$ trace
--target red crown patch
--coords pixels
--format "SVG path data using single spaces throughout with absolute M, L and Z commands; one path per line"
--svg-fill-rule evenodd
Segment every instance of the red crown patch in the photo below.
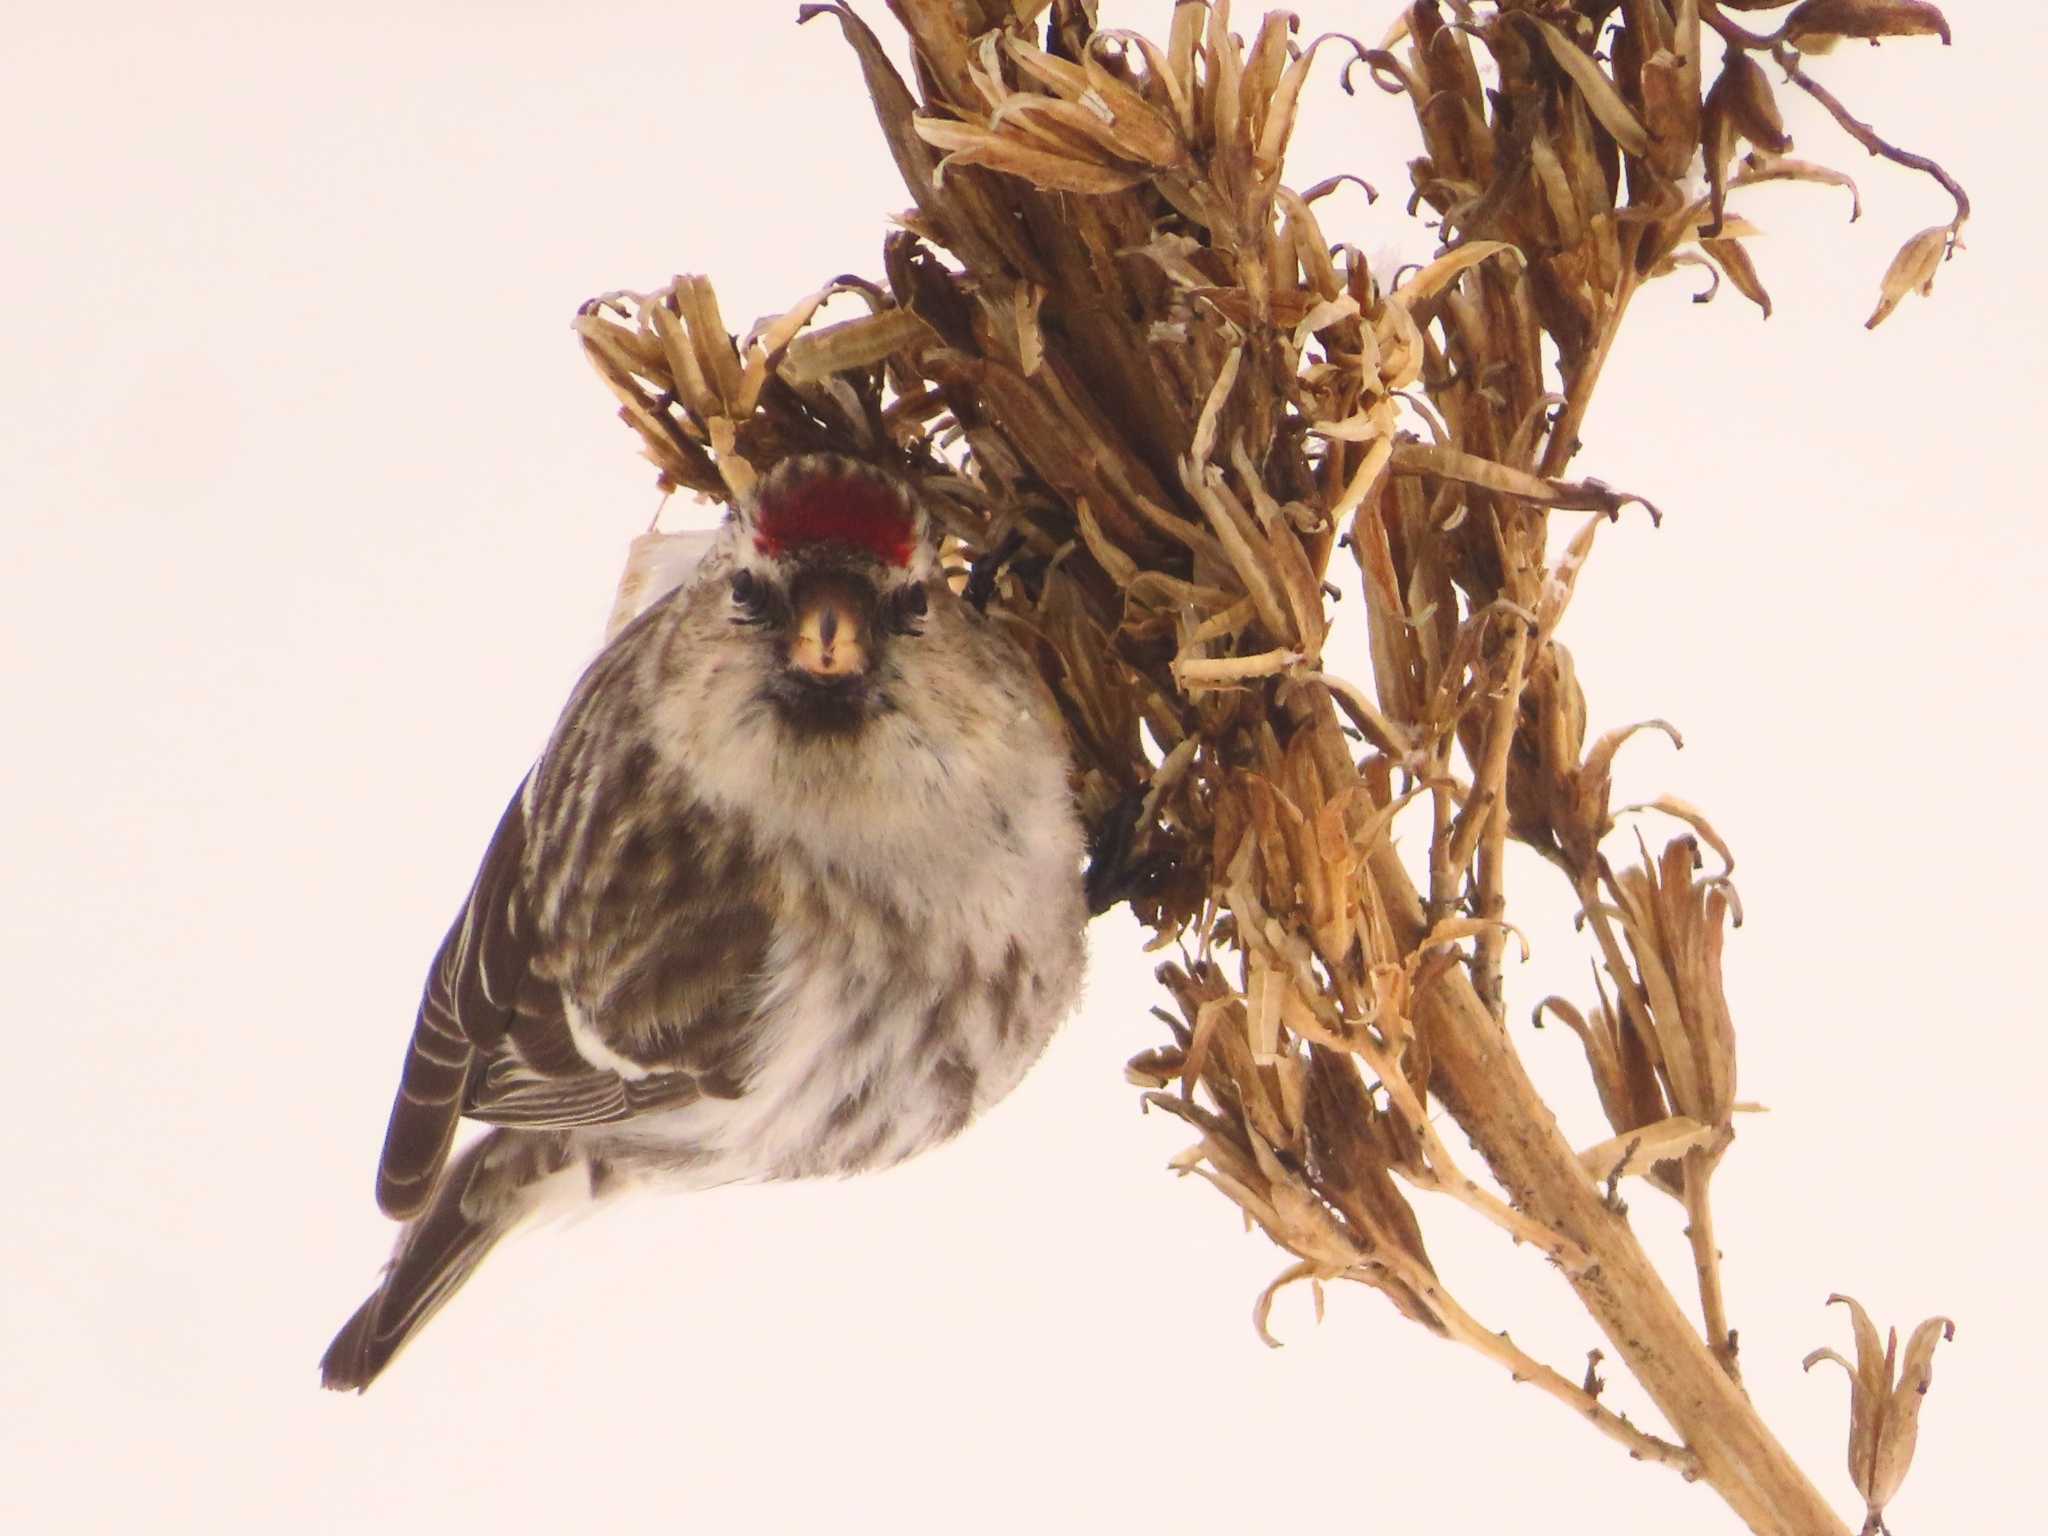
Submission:
M 758 510 L 755 543 L 760 552 L 776 558 L 817 544 L 836 543 L 852 547 L 900 569 L 909 564 L 915 536 L 915 520 L 900 492 L 883 480 L 854 468 L 828 464 L 814 468 L 799 461 L 764 485 Z

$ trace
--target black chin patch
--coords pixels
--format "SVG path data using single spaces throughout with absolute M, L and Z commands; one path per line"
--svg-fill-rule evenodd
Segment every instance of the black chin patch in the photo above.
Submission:
M 867 679 L 822 681 L 787 672 L 767 690 L 769 701 L 785 724 L 802 736 L 833 736 L 853 734 L 866 724 L 875 712 L 875 690 Z

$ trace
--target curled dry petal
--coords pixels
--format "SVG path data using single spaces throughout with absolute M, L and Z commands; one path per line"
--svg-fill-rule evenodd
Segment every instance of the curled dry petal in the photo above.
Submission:
M 1278 1349 L 1283 1347 L 1282 1341 L 1273 1336 L 1268 1326 L 1272 1304 L 1279 1290 L 1292 1283 L 1307 1279 L 1316 1285 L 1316 1312 L 1318 1321 L 1322 1321 L 1323 1307 L 1320 1281 L 1323 1277 L 1317 1266 L 1305 1261 L 1300 1261 L 1286 1269 L 1261 1291 L 1254 1305 L 1253 1324 L 1260 1340 L 1270 1348 Z
M 1758 150 L 1744 156 L 1735 175 L 1728 183 L 1731 188 L 1775 180 L 1806 181 L 1844 187 L 1850 191 L 1852 200 L 1851 223 L 1861 218 L 1860 194 L 1854 180 L 1844 173 L 1813 162 L 1781 156 Z
M 1294 122 L 1298 99 L 1317 50 L 1326 42 L 1334 40 L 1350 43 L 1355 53 L 1362 55 L 1365 50 L 1357 41 L 1343 34 L 1325 33 L 1312 40 L 1287 67 L 1274 88 L 1255 155 L 1261 173 L 1277 174 Z
M 1667 794 L 1646 802 L 1638 802 L 1621 807 L 1618 814 L 1649 810 L 1657 810 L 1687 823 L 1724 861 L 1724 868 L 1711 879 L 1722 883 L 1732 874 L 1733 862 L 1732 849 L 1699 809 L 1678 796 Z M 1662 727 L 1672 736 L 1674 743 L 1682 749 L 1683 742 L 1669 725 L 1661 721 L 1644 722 Z
M 1608 731 L 1598 738 L 1577 767 L 1565 769 L 1568 799 L 1563 820 L 1554 828 L 1576 867 L 1589 867 L 1600 844 L 1614 825 L 1611 799 L 1613 762 L 1622 745 L 1643 729 L 1662 730 L 1681 751 L 1683 739 L 1672 724 L 1660 719 L 1638 722 Z
M 1526 936 L 1518 927 L 1499 919 L 1452 917 L 1441 920 L 1417 944 L 1414 957 L 1419 959 L 1434 947 L 1494 932 L 1510 934 L 1517 940 L 1522 960 L 1526 963 L 1532 953 Z

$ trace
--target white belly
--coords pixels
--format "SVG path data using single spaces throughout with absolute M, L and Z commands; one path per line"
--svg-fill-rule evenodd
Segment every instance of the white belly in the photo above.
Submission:
M 708 1098 L 592 1132 L 593 1149 L 622 1172 L 668 1173 L 693 1188 L 740 1181 L 835 1175 L 888 1166 L 948 1138 L 1017 1085 L 1075 999 L 1080 974 L 1080 938 L 1070 919 L 1018 909 L 1002 924 L 948 920 L 931 910 L 889 942 L 856 920 L 830 932 L 785 930 L 775 942 L 769 974 L 781 980 L 762 998 L 743 1091 L 736 1098 Z

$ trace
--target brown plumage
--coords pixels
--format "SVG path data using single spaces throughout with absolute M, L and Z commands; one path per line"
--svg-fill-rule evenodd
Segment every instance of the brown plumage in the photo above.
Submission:
M 363 1389 L 504 1235 L 553 1190 L 581 1197 L 654 1177 L 690 1186 L 851 1172 L 896 1161 L 953 1134 L 1021 1077 L 1077 994 L 1082 948 L 1081 846 L 1056 708 L 1025 657 L 934 577 L 923 517 L 896 483 L 848 460 L 796 460 L 763 483 L 761 505 L 735 516 L 695 579 L 631 623 L 590 666 L 493 838 L 469 897 L 430 968 L 378 1169 L 379 1206 L 405 1222 L 384 1281 L 342 1329 L 321 1364 L 326 1386 Z M 451 1161 L 459 1119 L 494 1128 Z M 773 540 L 758 533 L 760 507 L 784 509 Z

